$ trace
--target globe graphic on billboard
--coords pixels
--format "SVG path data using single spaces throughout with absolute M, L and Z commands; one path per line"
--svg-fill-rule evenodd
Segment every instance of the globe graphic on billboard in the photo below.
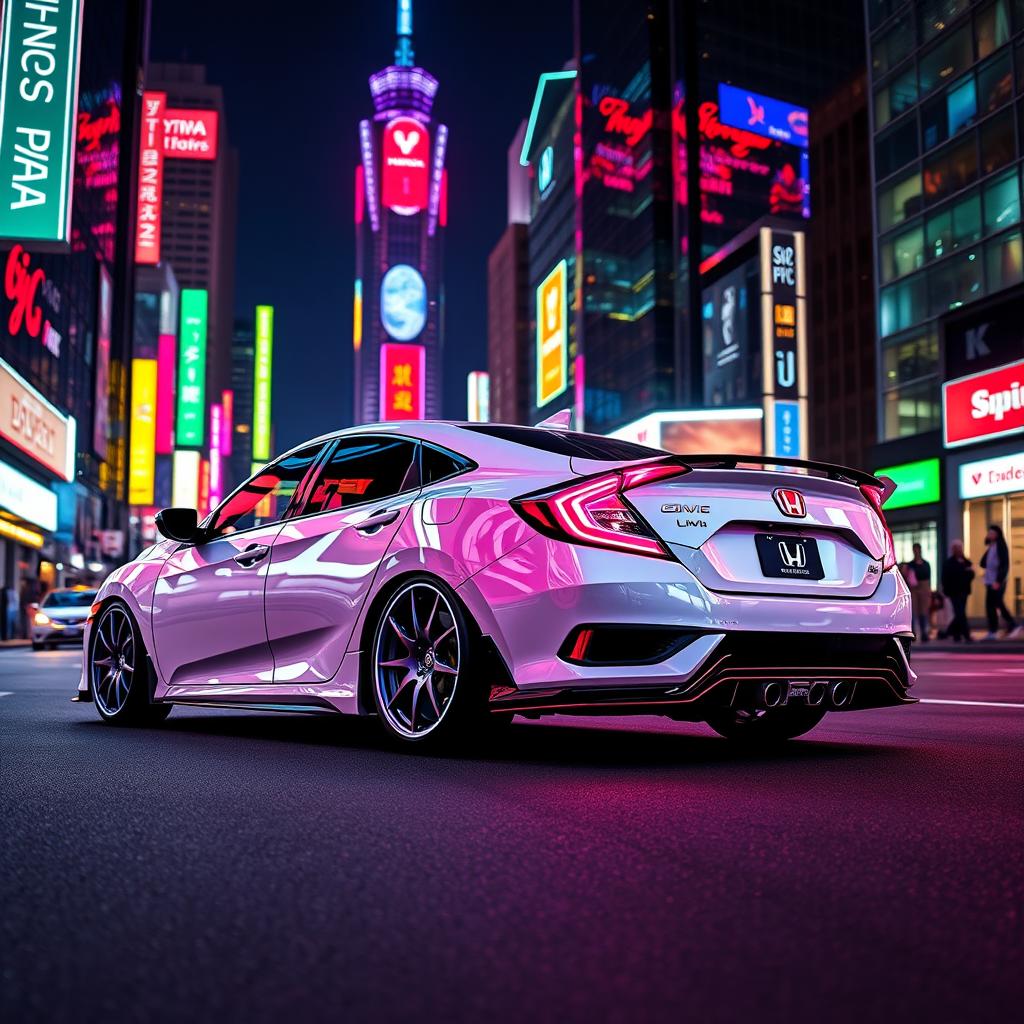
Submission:
M 381 286 L 381 321 L 388 335 L 396 341 L 409 341 L 417 337 L 425 327 L 427 312 L 427 294 L 424 279 L 414 267 L 403 263 L 391 267 L 384 275 Z

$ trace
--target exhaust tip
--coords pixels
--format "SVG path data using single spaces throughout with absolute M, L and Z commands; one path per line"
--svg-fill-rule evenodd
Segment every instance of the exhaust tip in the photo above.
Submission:
M 827 691 L 827 685 L 823 682 L 815 682 L 809 687 L 807 698 L 807 704 L 810 706 L 820 706 L 824 701 Z
M 841 681 L 832 684 L 831 691 L 831 702 L 833 707 L 840 708 L 846 706 L 850 701 L 852 697 L 852 683 Z
M 773 708 L 785 703 L 788 695 L 788 684 L 777 682 L 772 682 L 764 685 L 762 692 L 762 700 L 765 707 L 769 708 Z

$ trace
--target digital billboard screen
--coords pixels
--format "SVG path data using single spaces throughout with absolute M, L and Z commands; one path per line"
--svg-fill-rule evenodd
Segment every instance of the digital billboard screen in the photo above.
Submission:
M 393 420 L 414 420 L 423 418 L 425 402 L 425 349 L 423 345 L 409 344 L 383 343 L 380 352 L 380 394 L 381 398 L 380 419 L 384 421 Z
M 724 83 L 718 83 L 719 112 L 722 123 L 782 142 L 804 148 L 808 147 L 808 109 Z
M 425 208 L 428 202 L 430 159 L 430 138 L 426 126 L 411 117 L 397 117 L 384 126 L 382 142 L 382 205 L 402 215 L 411 215 Z
M 205 429 L 205 410 L 208 298 L 207 291 L 202 289 L 182 289 L 180 299 L 180 317 L 176 430 L 176 443 L 178 447 L 198 447 L 203 444 Z
M 568 331 L 567 262 L 563 258 L 536 288 L 536 405 L 541 407 L 565 392 L 568 386 Z

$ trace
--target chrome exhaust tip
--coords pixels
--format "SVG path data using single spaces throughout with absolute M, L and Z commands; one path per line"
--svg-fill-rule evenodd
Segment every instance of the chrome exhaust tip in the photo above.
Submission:
M 771 682 L 763 685 L 762 690 L 762 703 L 767 708 L 774 708 L 786 703 L 788 698 L 788 683 L 776 682 Z
M 824 701 L 827 691 L 827 684 L 823 682 L 814 682 L 809 688 L 807 696 L 807 704 L 810 706 L 820 706 Z
M 850 702 L 853 692 L 852 683 L 841 681 L 832 684 L 831 691 L 831 705 L 836 708 L 841 708 L 845 706 Z

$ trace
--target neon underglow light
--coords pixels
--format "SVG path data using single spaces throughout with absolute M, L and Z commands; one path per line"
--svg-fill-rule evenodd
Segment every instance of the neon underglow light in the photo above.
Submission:
M 441 198 L 442 182 L 448 134 L 448 126 L 441 124 L 437 128 L 431 177 L 428 207 L 428 235 L 432 236 L 436 233 Z
M 363 119 L 359 124 L 361 156 L 365 186 L 366 201 L 368 206 L 371 226 L 374 232 L 378 232 L 380 224 L 379 209 L 377 201 L 377 189 L 374 166 L 374 159 L 372 135 L 370 121 Z
M 529 166 L 528 154 L 531 148 L 541 105 L 544 89 L 549 82 L 560 80 L 574 79 L 578 72 L 574 69 L 555 72 L 547 72 L 540 75 L 537 86 L 520 157 L 520 165 Z

